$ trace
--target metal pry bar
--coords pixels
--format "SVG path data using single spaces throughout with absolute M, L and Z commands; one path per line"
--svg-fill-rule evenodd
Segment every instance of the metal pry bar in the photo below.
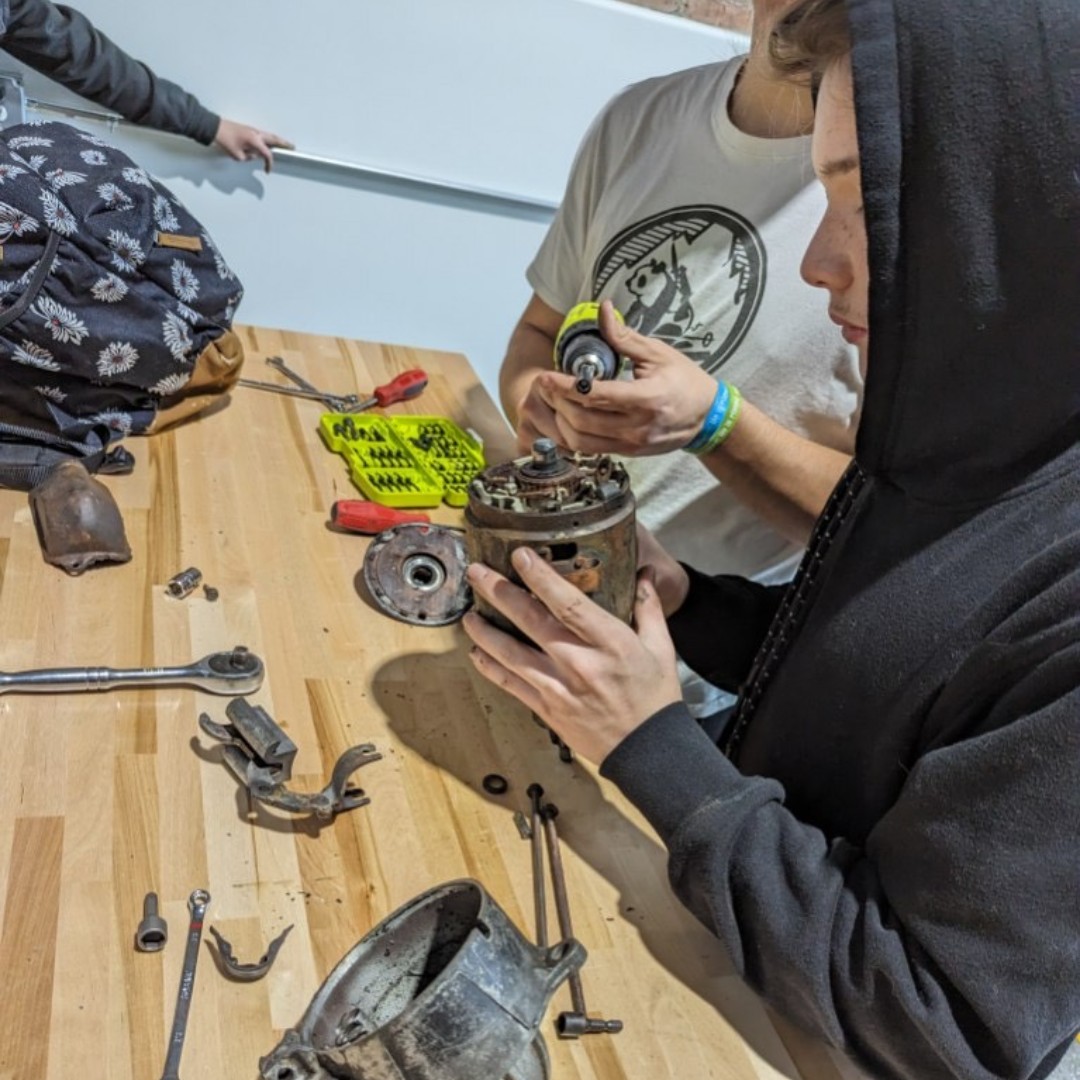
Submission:
M 0 693 L 60 693 L 107 690 L 124 687 L 189 686 L 219 695 L 240 695 L 254 692 L 261 686 L 265 670 L 262 660 L 243 646 L 238 646 L 230 651 L 213 653 L 187 666 L 128 669 L 103 668 L 55 668 L 6 673 L 0 672 Z

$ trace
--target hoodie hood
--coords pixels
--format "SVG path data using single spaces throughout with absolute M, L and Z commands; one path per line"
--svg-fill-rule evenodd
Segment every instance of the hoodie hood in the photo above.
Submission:
M 889 481 L 918 499 L 953 504 L 991 499 L 1018 484 L 1080 438 L 1080 26 L 1074 0 L 1031 0 L 1013 5 L 994 0 L 930 3 L 923 0 L 850 0 L 856 108 L 870 264 L 870 346 L 865 401 L 856 457 L 865 472 Z

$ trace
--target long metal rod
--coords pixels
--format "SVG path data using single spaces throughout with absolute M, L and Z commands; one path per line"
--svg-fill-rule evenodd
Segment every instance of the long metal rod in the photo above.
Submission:
M 555 821 L 558 811 L 554 805 L 548 803 L 541 812 L 542 821 L 547 843 L 557 916 L 562 940 L 567 941 L 573 939 L 573 928 L 557 827 Z M 584 992 L 579 970 L 573 970 L 568 978 L 573 1010 L 584 1017 L 587 1016 Z
M 545 199 L 471 185 L 372 165 L 367 163 L 353 162 L 292 150 L 274 148 L 273 153 L 275 161 L 314 166 L 333 170 L 367 178 L 407 183 L 427 188 L 523 208 L 552 212 L 557 209 L 558 203 Z
M 543 850 L 543 825 L 541 803 L 543 788 L 538 784 L 533 784 L 526 790 L 531 802 L 531 829 L 530 833 L 537 946 L 545 949 L 549 943 L 547 922 L 545 874 Z
M 273 148 L 273 158 L 283 163 L 312 166 L 370 179 L 377 179 L 407 184 L 521 208 L 554 212 L 559 203 L 537 197 L 482 187 L 404 171 L 281 148 Z M 112 127 L 118 126 L 139 127 L 117 114 L 71 105 L 61 105 L 27 97 L 27 108 L 102 122 Z

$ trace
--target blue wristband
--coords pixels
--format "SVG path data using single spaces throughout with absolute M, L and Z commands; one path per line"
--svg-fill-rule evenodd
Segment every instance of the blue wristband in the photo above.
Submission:
M 697 435 L 683 449 L 692 453 L 696 453 L 706 446 L 718 430 L 723 422 L 728 411 L 730 394 L 728 384 L 722 380 L 718 384 L 717 390 L 709 410 Z

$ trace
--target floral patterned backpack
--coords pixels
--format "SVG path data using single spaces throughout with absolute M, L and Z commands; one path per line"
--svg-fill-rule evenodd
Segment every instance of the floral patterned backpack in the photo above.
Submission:
M 236 381 L 242 361 L 242 346 L 230 326 L 243 289 L 202 227 L 169 191 L 123 154 L 95 136 L 58 122 L 15 126 L 0 132 L 0 485 L 33 488 L 61 459 L 80 458 L 92 472 L 106 462 L 111 446 L 126 435 L 150 433 L 198 412 Z

